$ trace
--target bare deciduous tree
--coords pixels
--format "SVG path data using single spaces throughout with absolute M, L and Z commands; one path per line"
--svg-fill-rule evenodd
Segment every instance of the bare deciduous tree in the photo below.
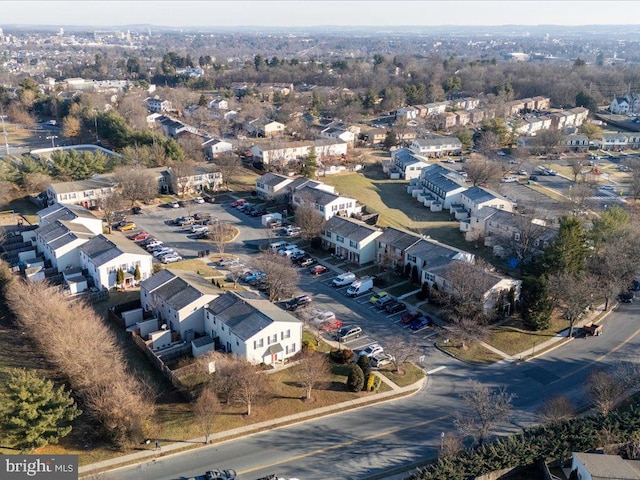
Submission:
M 400 375 L 404 374 L 403 366 L 411 359 L 419 356 L 419 349 L 400 338 L 393 338 L 385 343 L 385 352 L 390 354 L 393 358 L 392 363 L 394 367 L 394 371 Z
M 265 252 L 260 254 L 254 264 L 257 268 L 266 274 L 265 281 L 269 288 L 269 300 L 273 302 L 283 298 L 287 298 L 291 296 L 297 286 L 300 275 L 297 269 L 293 267 L 290 259 L 273 252 Z
M 532 261 L 537 255 L 541 254 L 545 238 L 550 235 L 549 230 L 544 219 L 540 218 L 535 209 L 525 214 L 514 214 L 512 217 L 513 230 L 500 231 L 498 235 L 501 246 L 504 248 L 506 254 L 518 259 L 521 275 L 524 275 L 524 271 L 526 264 Z
M 222 174 L 222 180 L 228 191 L 229 188 L 229 183 L 234 180 L 241 170 L 242 168 L 242 163 L 238 155 L 231 152 L 225 152 L 223 153 L 219 153 L 213 160 L 214 164 Z
M 487 183 L 495 183 L 498 179 L 502 177 L 503 171 L 502 166 L 498 163 L 486 158 L 476 158 L 472 160 L 468 160 L 465 164 L 465 170 L 467 174 L 467 179 L 475 186 Z
M 328 359 L 326 355 L 313 350 L 306 349 L 302 353 L 298 361 L 298 365 L 295 366 L 294 374 L 297 381 L 305 390 L 305 400 L 312 400 L 312 391 L 316 386 L 328 378 L 329 368 Z
M 111 227 L 114 222 L 115 214 L 123 208 L 124 203 L 123 199 L 121 195 L 118 191 L 114 191 L 100 199 L 99 206 L 103 213 L 103 217 L 104 221 L 107 225 L 108 232 L 111 233 Z
M 504 388 L 489 388 L 475 381 L 471 381 L 469 390 L 464 392 L 461 396 L 467 405 L 467 411 L 463 413 L 458 413 L 454 421 L 454 425 L 463 435 L 471 437 L 480 444 L 482 444 L 497 424 L 508 419 L 512 412 L 512 402 L 515 397 L 514 394 L 507 393 Z
M 305 202 L 306 203 L 295 208 L 295 222 L 297 226 L 301 228 L 301 237 L 308 240 L 318 237 L 323 232 L 326 221 L 322 215 L 318 212 L 316 210 L 311 203 Z
M 573 336 L 575 322 L 582 316 L 586 308 L 592 304 L 595 281 L 590 275 L 584 274 L 579 274 L 575 275 L 571 274 L 559 273 L 549 277 L 549 290 L 553 293 L 555 305 L 561 309 L 565 318 L 570 321 L 569 337 Z
M 213 222 L 209 227 L 207 238 L 214 243 L 219 254 L 223 254 L 228 243 L 232 241 L 237 229 L 230 224 L 231 223 L 218 221 L 219 222 Z
M 553 396 L 546 399 L 539 409 L 538 414 L 545 423 L 554 423 L 562 421 L 572 417 L 575 413 L 575 407 L 569 398 L 563 395 L 556 395 L 558 396 Z
M 192 183 L 192 178 L 196 170 L 196 163 L 192 160 L 186 160 L 178 162 L 170 162 L 169 166 L 170 170 L 170 182 L 172 190 L 182 196 L 183 196 L 190 191 Z
M 245 406 L 247 411 L 245 415 L 251 416 L 252 406 L 265 397 L 269 384 L 266 375 L 255 366 L 244 360 L 237 360 L 227 368 L 232 369 L 233 384 L 229 396 L 230 401 L 234 403 L 239 403 Z
M 30 173 L 23 174 L 23 186 L 28 192 L 33 194 L 43 192 L 52 181 L 51 177 L 45 173 L 35 172 Z M 0 185 L 0 189 L 2 188 Z
M 193 405 L 193 410 L 205 439 L 205 444 L 209 444 L 209 438 L 213 430 L 215 417 L 220 413 L 220 405 L 214 389 L 212 386 L 205 386 Z
M 623 393 L 624 389 L 623 385 L 617 377 L 605 370 L 599 370 L 591 373 L 588 377 L 585 386 L 587 392 L 592 400 L 599 409 L 602 414 L 605 415 L 610 412 L 614 405 L 617 398 Z
M 595 189 L 586 182 L 571 184 L 568 194 L 569 206 L 574 213 L 578 213 L 589 208 L 590 204 L 590 199 L 595 193 Z
M 464 443 L 462 438 L 458 435 L 454 433 L 447 433 L 442 438 L 442 443 L 441 448 L 439 452 L 439 456 L 446 458 L 451 458 L 455 456 L 464 449 Z
M 153 173 L 143 168 L 120 167 L 114 171 L 113 179 L 119 188 L 123 199 L 130 201 L 133 207 L 136 201 L 149 202 L 158 196 L 158 181 Z
M 571 170 L 573 175 L 573 179 L 574 183 L 578 183 L 578 177 L 583 173 L 583 169 L 586 164 L 586 160 L 581 156 L 573 156 L 568 158 L 567 162 Z

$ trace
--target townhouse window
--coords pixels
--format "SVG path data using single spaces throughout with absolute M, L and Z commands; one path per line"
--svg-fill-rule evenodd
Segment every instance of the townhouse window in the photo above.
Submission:
M 514 240 L 516 241 L 520 241 L 520 234 L 519 232 L 515 232 L 514 235 Z
M 292 343 L 289 350 L 290 350 L 290 353 L 292 353 L 296 352 L 296 344 L 294 343 Z
M 540 242 L 537 238 L 534 242 L 534 246 L 537 247 L 539 246 Z
M 337 235 L 336 236 L 336 241 L 340 243 L 344 243 L 344 237 Z
M 325 231 L 325 236 L 330 239 L 332 238 L 332 235 L 330 231 Z
M 288 330 L 281 332 L 281 340 L 287 339 L 290 338 L 290 331 L 288 328 Z
M 351 241 L 350 239 L 349 245 L 350 243 L 350 247 L 355 248 L 359 247 L 358 246 L 357 242 Z
M 271 336 L 271 343 L 277 343 L 277 333 Z
M 409 262 L 411 262 L 415 263 L 416 261 L 416 256 L 412 255 L 408 255 L 407 259 L 408 259 Z
M 262 337 L 254 342 L 255 345 L 256 343 L 256 347 L 253 348 L 262 348 L 264 345 L 264 340 Z

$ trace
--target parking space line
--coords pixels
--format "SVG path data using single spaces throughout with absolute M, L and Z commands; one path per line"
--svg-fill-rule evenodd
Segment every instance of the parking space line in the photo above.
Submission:
M 425 339 L 427 339 L 436 335 L 437 335 L 437 332 L 434 332 L 430 334 L 423 337 Z

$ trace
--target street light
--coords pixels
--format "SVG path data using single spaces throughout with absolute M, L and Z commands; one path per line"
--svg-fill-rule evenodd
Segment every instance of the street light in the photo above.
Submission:
M 4 134 L 5 144 L 6 153 L 8 156 L 9 152 L 8 137 L 8 133 L 6 132 L 5 123 L 4 121 L 6 117 L 6 115 L 2 114 L 1 116 L 0 114 L 0 119 L 2 120 L 3 136 Z
M 51 139 L 52 144 L 52 148 L 55 148 L 55 139 L 56 139 L 59 137 L 55 135 L 50 135 L 52 136 L 47 136 L 46 139 Z

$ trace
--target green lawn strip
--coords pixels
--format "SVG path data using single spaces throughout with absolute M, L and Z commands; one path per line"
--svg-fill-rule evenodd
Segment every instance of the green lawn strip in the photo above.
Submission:
M 381 374 L 400 387 L 405 387 L 413 384 L 423 378 L 425 375 L 424 371 L 419 367 L 409 362 L 402 364 L 402 369 L 403 373 L 401 375 L 394 371 L 395 366 L 391 365 L 379 369 L 377 373 Z
M 359 276 L 357 277 L 371 276 L 375 276 L 375 275 L 379 274 L 379 270 L 380 270 L 378 265 L 369 265 L 369 266 L 357 268 L 353 270 L 351 270 Z
M 450 342 L 446 344 L 440 342 L 436 345 L 444 351 L 461 360 L 472 363 L 486 365 L 494 363 L 503 359 L 501 356 L 487 349 L 478 343 L 470 344 L 465 350 L 461 345 Z
M 172 269 L 185 270 L 190 271 L 198 274 L 206 278 L 217 277 L 222 277 L 225 275 L 216 269 L 208 265 L 204 262 L 199 259 L 189 259 L 173 263 L 168 267 Z
M 499 326 L 491 327 L 489 336 L 485 341 L 493 347 L 510 355 L 515 355 L 521 352 L 532 348 L 536 344 L 540 344 L 554 337 L 561 331 L 567 328 L 569 324 L 567 320 L 561 319 L 554 315 L 551 320 L 550 328 L 544 330 L 538 331 L 527 330 L 519 319 L 513 318 L 509 322 Z
M 418 289 L 418 287 L 414 285 L 410 282 L 404 284 L 391 287 L 384 290 L 394 297 L 398 297 L 405 294 Z

